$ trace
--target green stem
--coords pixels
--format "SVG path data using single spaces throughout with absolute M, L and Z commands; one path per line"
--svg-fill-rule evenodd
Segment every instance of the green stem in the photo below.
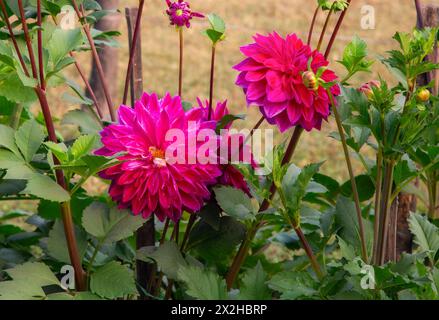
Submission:
M 335 1 L 333 5 L 332 5 L 330 10 L 328 14 L 323 27 L 316 50 L 319 51 L 321 47 L 326 31 L 329 24 L 330 19 L 334 10 L 334 7 Z
M 375 186 L 376 190 L 375 201 L 374 211 L 375 209 L 374 226 L 374 238 L 373 257 L 373 261 L 376 262 L 377 254 L 377 248 L 379 229 L 380 224 L 379 222 L 380 220 L 379 207 L 381 199 L 380 200 L 381 195 L 382 181 L 382 149 L 381 145 L 378 146 L 377 163 L 377 173 Z
M 364 228 L 362 219 L 362 215 L 359 197 L 351 160 L 349 153 L 348 146 L 346 140 L 344 129 L 336 106 L 334 100 L 333 96 L 329 89 L 326 89 L 331 102 L 332 110 L 334 114 L 338 129 L 342 144 L 346 162 L 351 182 L 357 217 L 359 228 L 359 233 L 361 244 L 362 257 L 365 262 L 368 262 L 367 250 L 364 232 Z
M 183 71 L 184 51 L 184 46 L 183 29 L 181 26 L 178 31 L 179 33 L 179 80 L 178 93 L 180 97 L 182 97 L 182 93 Z
M 208 120 L 210 120 L 212 115 L 213 107 L 213 98 L 214 84 L 215 64 L 216 45 L 214 44 L 213 43 L 212 49 L 211 64 L 210 79 L 209 98 L 209 105 Z

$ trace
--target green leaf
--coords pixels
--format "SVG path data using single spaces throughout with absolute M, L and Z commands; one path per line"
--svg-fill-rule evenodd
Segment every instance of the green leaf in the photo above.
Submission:
M 55 143 L 51 141 L 47 141 L 49 142 L 45 142 L 44 144 L 53 154 L 61 163 L 65 163 L 68 159 L 68 150 L 67 146 L 63 143 Z
M 133 216 L 126 210 L 121 211 L 114 207 L 110 209 L 106 204 L 98 202 L 94 202 L 84 210 L 83 215 L 82 224 L 86 231 L 105 243 L 109 243 L 116 242 L 129 237 L 144 223 L 144 219 L 140 216 Z
M 189 296 L 199 300 L 223 300 L 227 299 L 227 292 L 225 280 L 215 273 L 209 270 L 204 270 L 198 267 L 192 266 L 184 266 L 179 268 L 178 275 L 179 279 L 186 284 L 187 289 L 186 292 Z
M 48 48 L 50 56 L 52 61 L 55 66 L 71 51 L 72 51 L 82 44 L 83 39 L 81 31 L 78 27 L 77 29 L 70 30 L 56 29 L 53 33 L 51 38 L 48 44 Z
M 84 156 L 90 153 L 95 147 L 98 140 L 98 136 L 96 135 L 83 135 L 78 138 L 74 143 L 71 148 L 71 153 L 73 157 L 74 160 L 79 159 Z
M 138 250 L 137 255 L 137 259 L 147 262 L 155 261 L 161 271 L 171 279 L 178 279 L 178 271 L 181 266 L 187 266 L 187 263 L 182 255 L 178 246 L 175 242 L 166 241 L 162 244 L 154 251 L 155 247 L 145 247 Z
M 335 214 L 337 227 L 341 229 L 338 232 L 338 234 L 345 242 L 354 247 L 357 256 L 360 255 L 361 250 L 361 246 L 359 228 L 358 220 L 354 202 L 347 198 L 340 196 L 337 201 L 336 206 L 336 212 Z M 367 248 L 370 253 L 372 249 L 373 232 L 373 228 L 370 221 L 362 218 L 365 234 Z
M 52 229 L 49 233 L 47 244 L 47 248 L 50 256 L 59 261 L 65 263 L 71 263 L 69 254 L 67 249 L 68 247 L 64 229 L 63 224 L 60 220 L 56 220 L 54 225 Z M 79 228 L 80 227 L 75 226 L 75 230 L 76 240 L 78 248 L 80 258 L 83 258 L 87 248 L 87 236 L 85 232 Z
M 282 272 L 275 275 L 273 277 L 268 283 L 270 288 L 281 293 L 281 299 L 288 300 L 293 300 L 299 298 L 311 297 L 317 293 L 315 288 L 316 284 L 312 277 L 306 272 L 285 271 L 287 272 Z
M 370 72 L 370 67 L 373 63 L 373 61 L 366 61 L 365 59 L 367 56 L 367 46 L 366 42 L 361 39 L 357 36 L 355 36 L 352 41 L 346 47 L 344 51 L 342 61 L 338 61 L 348 70 L 349 77 L 356 73 L 361 71 L 366 72 Z
M 10 127 L 4 125 L 0 125 L 0 146 L 5 148 L 13 152 L 13 153 L 18 156 L 22 156 L 21 155 L 15 143 L 15 134 L 14 130 Z
M 40 286 L 31 285 L 27 279 L 21 279 L 23 280 L 11 281 L 6 281 L 0 282 L 0 300 L 42 300 L 45 296 L 44 292 Z
M 132 295 L 137 293 L 133 272 L 130 269 L 116 261 L 112 261 L 97 269 L 97 271 L 91 275 L 90 286 L 91 291 L 101 297 L 111 299 L 122 298 L 128 295 Z
M 246 230 L 244 225 L 233 218 L 229 216 L 224 216 L 220 218 L 220 223 L 219 230 L 215 230 L 212 226 L 205 221 L 201 220 L 193 228 L 188 243 L 188 249 L 195 249 L 203 258 L 220 263 L 225 263 L 230 255 L 235 249 L 238 244 L 244 239 Z
M 369 175 L 359 175 L 355 177 L 355 179 L 359 198 L 361 202 L 366 201 L 370 199 L 374 196 L 375 192 L 375 185 L 374 183 Z M 341 191 L 344 196 L 349 197 L 353 197 L 352 185 L 350 179 L 344 183 L 341 187 Z
M 60 186 L 53 180 L 48 176 L 37 173 L 33 173 L 29 178 L 27 185 L 25 189 L 22 193 L 32 194 L 33 195 L 43 199 L 58 202 L 64 202 L 69 201 L 70 197 L 69 193 Z
M 239 220 L 245 221 L 248 220 L 254 220 L 255 216 L 254 209 L 252 205 L 251 200 L 242 190 L 238 189 L 228 186 L 223 186 L 214 188 L 216 199 L 221 208 L 229 215 Z
M 409 225 L 410 230 L 414 236 L 414 242 L 420 247 L 422 251 L 427 252 L 427 253 L 433 265 L 435 261 L 434 258 L 439 249 L 439 229 L 434 225 L 428 221 L 427 217 L 420 215 L 421 214 L 412 213 L 408 219 Z
M 267 300 L 271 299 L 271 294 L 266 283 L 268 279 L 267 275 L 263 268 L 261 263 L 259 261 L 256 266 L 245 273 L 243 277 L 242 282 L 241 290 L 239 295 L 239 299 L 244 300 Z
M 3 179 L 21 180 L 25 180 L 31 177 L 34 173 L 32 169 L 27 165 L 21 157 L 16 155 L 8 150 L 0 149 L 0 169 L 6 169 L 7 172 Z
M 48 266 L 43 263 L 35 262 L 29 262 L 17 266 L 11 269 L 5 270 L 11 278 L 16 281 L 28 281 L 28 286 L 38 286 L 40 287 L 52 285 L 60 285 L 59 281 L 53 273 Z
M 314 175 L 317 173 L 322 163 L 312 164 L 307 166 L 301 170 L 293 164 L 289 166 L 287 171 L 282 180 L 282 188 L 286 198 L 287 207 L 289 214 L 293 215 L 297 214 L 300 209 L 302 200 L 306 193 L 309 184 Z
M 208 14 L 207 17 L 211 25 L 214 30 L 220 33 L 224 33 L 226 29 L 226 26 L 224 21 L 221 17 L 216 14 L 211 13 L 213 14 Z
M 17 103 L 31 103 L 37 100 L 37 97 L 33 88 L 27 87 L 22 84 L 22 82 L 17 73 L 10 73 L 6 75 L 0 75 L 0 96 L 4 96 L 8 100 Z
M 33 157 L 36 153 L 41 145 L 45 137 L 44 133 L 41 126 L 34 120 L 28 120 L 19 128 L 15 134 L 15 140 L 16 144 L 20 150 L 23 155 L 26 162 L 32 161 Z
M 77 125 L 82 133 L 87 134 L 97 134 L 103 129 L 101 124 L 91 115 L 87 112 L 80 110 L 72 110 L 67 113 L 62 120 L 62 124 L 66 124 Z

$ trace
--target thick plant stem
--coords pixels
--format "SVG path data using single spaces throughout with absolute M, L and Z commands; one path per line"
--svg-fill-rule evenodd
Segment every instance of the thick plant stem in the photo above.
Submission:
M 381 207 L 381 230 L 380 235 L 378 241 L 378 251 L 377 255 L 378 259 L 377 261 L 379 265 L 385 264 L 387 242 L 389 225 L 390 211 L 391 204 L 390 199 L 392 193 L 393 181 L 394 164 L 395 166 L 393 159 L 386 164 L 386 173 L 383 186 L 383 193 Z
M 216 46 L 215 43 L 212 47 L 211 60 L 210 80 L 209 97 L 209 105 L 208 120 L 210 120 L 212 115 L 213 105 L 213 97 L 214 83 L 215 63 Z
M 69 201 L 61 204 L 62 217 L 64 228 L 70 259 L 75 272 L 76 289 L 79 291 L 85 291 L 87 286 L 86 283 L 85 273 L 82 266 L 76 239 Z M 56 143 L 58 142 L 55 131 L 49 107 L 45 93 L 38 87 L 36 91 L 41 105 L 44 118 L 50 141 Z M 67 186 L 63 171 L 59 169 L 55 171 L 57 183 L 64 189 L 67 190 Z M 54 163 L 59 165 L 58 161 L 54 156 Z
M 310 45 L 312 40 L 312 37 L 315 25 L 320 8 L 320 6 L 318 5 L 314 12 L 311 24 L 309 31 L 307 40 L 307 44 Z
M 38 74 L 37 70 L 35 57 L 32 46 L 32 42 L 30 37 L 23 6 L 22 1 L 23 0 L 18 0 L 19 9 L 20 13 L 20 17 L 24 34 L 25 40 L 29 55 L 29 57 L 31 65 L 32 74 L 35 79 L 38 80 Z
M 375 204 L 374 208 L 375 212 L 374 223 L 374 234 L 373 251 L 373 255 L 372 259 L 374 263 L 376 263 L 377 255 L 377 249 L 378 237 L 380 225 L 380 210 L 379 210 L 382 185 L 382 148 L 380 145 L 378 148 L 377 163 L 376 168 L 377 166 L 377 173 L 375 187 L 376 191 L 375 198 Z
M 317 48 L 316 50 L 319 51 L 323 42 L 324 37 L 332 15 L 334 10 L 334 5 L 333 5 L 330 10 L 327 16 L 321 33 L 318 43 Z
M 316 274 L 320 281 L 322 279 L 324 275 L 316 258 L 308 241 L 307 240 L 300 227 L 295 227 L 293 226 L 294 229 L 299 238 L 306 253 L 311 263 L 311 265 Z
M 122 104 L 126 104 L 128 96 L 128 92 L 130 81 L 131 75 L 133 71 L 134 58 L 136 51 L 136 47 L 138 43 L 138 39 L 140 35 L 141 26 L 141 22 L 142 16 L 145 0 L 140 0 L 139 3 L 138 15 L 137 16 L 131 44 L 130 47 L 130 55 L 127 70 L 125 82 L 124 89 L 123 101 Z
M 257 221 L 248 229 L 246 237 L 239 247 L 238 251 L 233 260 L 232 264 L 226 277 L 226 282 L 229 289 L 232 287 L 235 280 L 248 254 L 251 243 L 260 227 L 264 224 L 263 221 Z M 285 164 L 289 162 L 294 154 L 303 130 L 304 129 L 300 127 L 296 127 L 287 149 L 284 156 L 282 164 Z M 270 190 L 270 199 L 264 199 L 258 212 L 262 212 L 268 209 L 271 199 L 273 198 L 276 191 L 276 188 L 274 184 L 272 184 Z
M 75 272 L 76 289 L 80 291 L 86 290 L 86 283 L 85 274 L 82 268 L 81 260 L 78 249 L 74 230 L 74 226 L 69 201 L 61 204 L 62 217 L 70 259 Z M 57 139 L 52 117 L 47 99 L 45 90 L 41 89 L 41 84 L 38 84 L 34 89 L 40 103 L 48 134 L 50 141 L 57 143 Z M 23 30 L 29 54 L 33 76 L 38 83 L 38 76 L 36 63 L 24 13 L 23 5 L 21 0 L 18 1 L 18 2 Z M 58 169 L 55 172 L 57 182 L 63 189 L 68 190 L 63 171 Z M 22 55 L 20 50 L 18 48 L 17 55 L 22 58 L 18 59 L 23 60 Z M 15 43 L 15 37 L 12 32 L 10 35 Z M 58 161 L 54 156 L 54 163 L 59 165 Z M 5 16 L 7 20 L 7 14 Z M 27 71 L 26 68 L 23 70 Z
M 72 0 L 72 4 L 76 13 L 81 20 L 83 30 L 86 36 L 89 43 L 96 66 L 101 83 L 107 103 L 110 117 L 113 122 L 116 121 L 116 115 L 107 80 L 105 76 L 101 62 L 91 33 L 89 25 L 83 21 L 84 17 L 84 14 L 82 14 L 76 2 L 76 0 Z
M 329 96 L 331 101 L 332 108 L 338 129 L 342 144 L 346 162 L 350 177 L 353 194 L 357 216 L 358 223 L 359 227 L 359 233 L 361 244 L 362 257 L 364 262 L 368 262 L 368 259 L 366 243 L 364 232 L 364 228 L 363 224 L 362 215 L 359 197 L 351 160 L 349 153 L 348 147 L 344 130 L 337 108 L 334 101 L 334 98 L 330 90 L 326 90 Z
M 181 98 L 182 96 L 183 76 L 183 72 L 184 54 L 184 44 L 183 27 L 181 27 L 178 29 L 179 37 L 179 71 L 178 94 Z
M 194 213 L 195 214 L 191 214 L 187 225 L 183 239 L 181 245 L 180 249 L 182 252 L 184 251 L 190 235 L 190 233 L 196 221 L 197 217 L 198 216 Z
M 22 55 L 21 55 L 19 47 L 15 37 L 14 34 L 11 23 L 10 23 L 6 7 L 4 1 L 5 0 L 0 0 L 0 6 L 4 19 L 6 25 L 9 33 L 11 37 L 11 40 L 20 62 L 20 64 L 26 76 L 30 76 L 28 71 Z
M 37 33 L 38 53 L 39 69 L 40 85 L 42 89 L 43 90 L 47 89 L 46 88 L 44 72 L 43 54 L 42 33 L 42 19 L 41 4 L 41 0 L 37 0 L 37 24 L 39 28 L 38 29 Z

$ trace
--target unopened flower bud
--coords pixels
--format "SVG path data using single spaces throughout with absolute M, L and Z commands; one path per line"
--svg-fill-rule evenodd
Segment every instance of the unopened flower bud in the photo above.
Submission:
M 369 101 L 370 100 L 373 98 L 373 89 L 374 87 L 377 88 L 381 85 L 380 84 L 378 81 L 374 80 L 371 81 L 366 83 L 362 85 L 359 89 L 359 91 L 365 94 Z
M 307 71 L 302 74 L 302 76 L 303 82 L 306 87 L 315 91 L 318 89 L 319 85 L 318 80 L 315 74 L 311 71 Z
M 418 92 L 417 96 L 417 100 L 420 102 L 427 102 L 430 98 L 431 95 L 429 90 L 427 89 L 422 89 Z

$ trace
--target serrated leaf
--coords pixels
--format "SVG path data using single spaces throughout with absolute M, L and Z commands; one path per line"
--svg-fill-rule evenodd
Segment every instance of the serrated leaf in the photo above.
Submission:
M 68 247 L 64 229 L 62 222 L 58 218 L 55 223 L 52 229 L 49 233 L 47 244 L 47 248 L 50 256 L 61 262 L 70 264 L 71 263 L 69 254 L 67 249 Z M 76 226 L 75 227 L 76 242 L 77 244 L 80 258 L 83 258 L 87 248 L 87 237 L 84 231 Z
M 282 272 L 275 275 L 273 277 L 268 283 L 270 288 L 277 291 L 281 293 L 281 299 L 289 300 L 293 300 L 302 297 L 310 297 L 317 293 L 315 288 L 316 284 L 312 277 L 308 273 L 304 272 L 300 272 L 286 271 L 287 272 Z
M 21 155 L 15 143 L 15 134 L 14 130 L 10 127 L 3 125 L 0 124 L 0 146 L 5 148 L 13 152 L 13 153 L 18 156 L 22 156 Z
M 239 299 L 244 300 L 267 300 L 271 299 L 271 293 L 266 284 L 268 277 L 262 266 L 263 265 L 259 262 L 254 268 L 247 271 L 243 276 L 241 290 L 239 295 Z
M 26 180 L 32 176 L 34 172 L 24 161 L 21 157 L 16 155 L 10 151 L 2 149 L 0 149 L 0 169 L 6 169 L 7 172 L 3 179 L 22 180 Z
M 218 275 L 209 270 L 204 270 L 198 267 L 190 266 L 181 266 L 178 271 L 178 277 L 181 281 L 185 283 L 187 288 L 186 293 L 192 297 L 199 300 L 223 300 L 227 299 L 227 293 L 226 284 L 224 280 Z
M 41 126 L 34 120 L 28 120 L 16 131 L 15 136 L 15 141 L 22 154 L 27 163 L 31 161 L 41 145 L 45 137 L 44 133 Z
M 97 271 L 91 275 L 90 286 L 91 291 L 101 297 L 111 299 L 126 297 L 128 295 L 132 295 L 137 293 L 133 272 L 125 266 L 116 261 L 112 261 L 97 269 Z
M 157 264 L 160 270 L 171 279 L 178 279 L 178 271 L 181 266 L 187 266 L 187 263 L 183 257 L 178 246 L 175 242 L 166 241 L 162 244 L 156 249 L 156 251 L 154 247 L 145 247 L 138 250 L 137 255 L 137 259 L 147 262 L 151 262 L 153 259 Z
M 71 148 L 71 153 L 73 157 L 74 160 L 79 159 L 84 156 L 90 153 L 96 145 L 96 143 L 98 139 L 97 135 L 82 135 L 75 141 Z
M 60 285 L 59 281 L 53 273 L 48 266 L 43 263 L 37 262 L 29 262 L 17 266 L 11 269 L 5 270 L 13 280 L 19 281 L 23 280 L 27 280 L 29 286 L 37 286 L 41 287 L 51 285 Z
M 6 281 L 0 282 L 0 300 L 41 300 L 46 296 L 42 288 L 38 286 L 30 285 L 29 281 L 25 279 L 15 281 Z
M 423 251 L 427 253 L 434 265 L 434 260 L 435 256 L 439 249 L 439 229 L 429 221 L 428 221 L 427 217 L 420 215 L 421 214 L 412 213 L 408 219 L 409 225 L 410 230 L 414 236 L 414 241 Z
M 116 242 L 129 237 L 144 223 L 144 219 L 140 216 L 134 216 L 125 210 L 121 211 L 116 208 L 109 208 L 106 204 L 98 202 L 94 202 L 83 211 L 82 224 L 86 231 L 100 240 L 106 243 Z
M 70 197 L 69 193 L 61 187 L 53 180 L 48 176 L 37 173 L 34 173 L 29 177 L 27 185 L 25 189 L 22 193 L 27 194 L 31 194 L 40 198 L 47 200 L 58 202 L 64 202 L 69 201 Z
M 223 186 L 214 188 L 216 199 L 221 208 L 229 215 L 239 220 L 243 220 L 243 221 L 255 219 L 255 215 L 251 200 L 242 190 L 238 189 L 228 186 Z
M 82 133 L 87 134 L 98 134 L 102 130 L 102 126 L 93 116 L 86 112 L 81 110 L 72 110 L 67 113 L 62 120 L 62 124 L 66 124 L 77 125 Z
M 54 65 L 56 65 L 71 51 L 72 51 L 82 43 L 83 39 L 80 28 L 70 30 L 56 29 L 53 33 L 51 38 L 48 44 L 48 48 L 51 59 Z

